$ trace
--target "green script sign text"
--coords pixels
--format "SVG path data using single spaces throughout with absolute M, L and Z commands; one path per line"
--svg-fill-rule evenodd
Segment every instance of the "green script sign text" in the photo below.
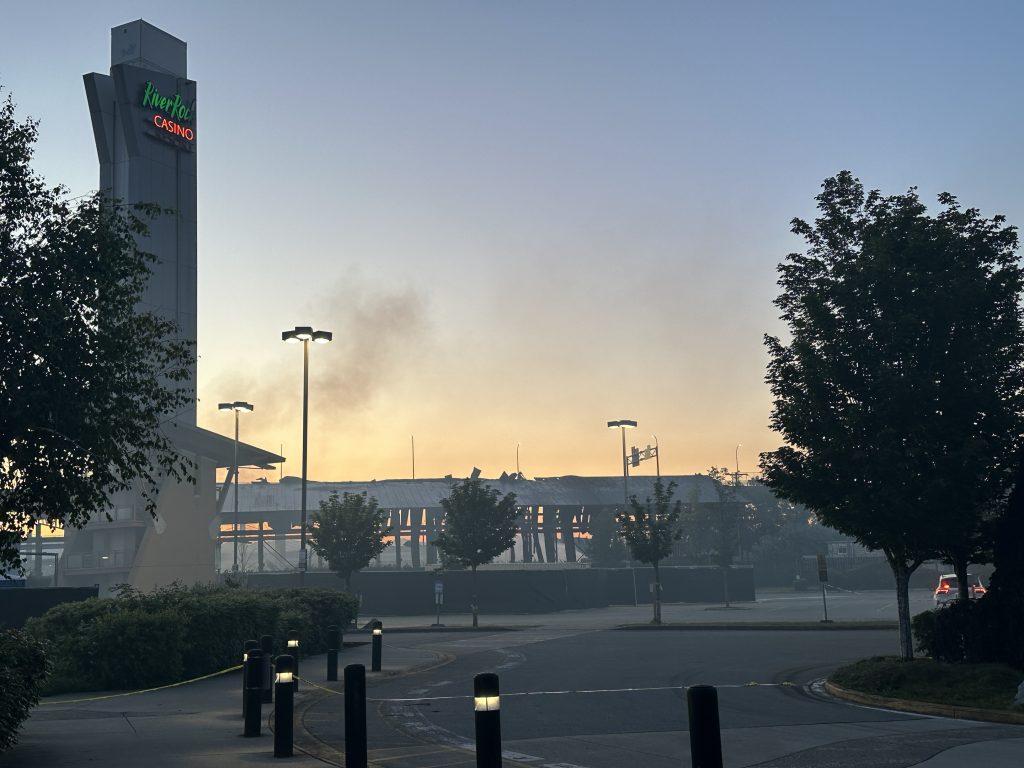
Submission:
M 177 120 L 192 121 L 193 109 L 182 101 L 180 95 L 176 94 L 171 98 L 162 96 L 151 81 L 147 81 L 141 105 L 161 110 Z

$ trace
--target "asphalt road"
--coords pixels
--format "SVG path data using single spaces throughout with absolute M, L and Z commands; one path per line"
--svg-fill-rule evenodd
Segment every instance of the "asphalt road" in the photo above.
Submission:
M 472 678 L 479 672 L 498 672 L 501 682 L 502 733 L 507 763 L 556 768 L 610 768 L 633 764 L 661 768 L 690 765 L 685 686 L 708 683 L 718 688 L 724 756 L 727 766 L 912 766 L 957 745 L 1024 737 L 1021 727 L 970 723 L 858 707 L 817 694 L 810 684 L 841 664 L 867 656 L 893 654 L 897 645 L 896 631 L 806 631 L 774 630 L 634 631 L 557 627 L 488 634 L 393 634 L 388 642 L 411 648 L 429 648 L 455 658 L 449 664 L 403 678 L 375 681 L 368 692 L 370 759 L 397 768 L 473 765 Z M 343 751 L 342 698 L 329 696 L 308 711 L 304 726 L 321 740 Z

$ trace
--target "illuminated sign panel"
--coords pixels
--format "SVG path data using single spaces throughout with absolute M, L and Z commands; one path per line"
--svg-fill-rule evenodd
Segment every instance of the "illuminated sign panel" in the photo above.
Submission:
M 174 136 L 190 142 L 195 141 L 195 133 L 192 128 L 181 124 L 193 121 L 194 103 L 186 104 L 177 93 L 172 97 L 162 96 L 152 81 L 146 81 L 142 99 L 142 106 L 152 108 L 169 115 L 171 119 L 160 114 L 154 114 L 152 120 L 154 126 Z

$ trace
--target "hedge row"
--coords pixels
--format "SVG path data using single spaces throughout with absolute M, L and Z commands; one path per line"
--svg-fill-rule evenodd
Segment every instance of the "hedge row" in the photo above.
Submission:
M 26 631 L 43 644 L 54 667 L 44 692 L 48 694 L 72 691 L 123 690 L 158 686 L 212 673 L 238 664 L 244 642 L 268 634 L 275 638 L 275 653 L 283 652 L 288 631 L 297 630 L 304 655 L 325 652 L 327 626 L 348 624 L 356 614 L 357 604 L 354 596 L 332 590 L 296 589 L 253 591 L 221 586 L 198 586 L 187 588 L 176 585 L 146 594 L 124 587 L 115 598 L 62 604 L 26 623 Z
M 28 716 L 31 709 L 39 700 L 42 686 L 48 671 L 48 663 L 42 644 L 20 630 L 0 631 L 0 720 L 0 752 L 14 745 L 19 727 Z

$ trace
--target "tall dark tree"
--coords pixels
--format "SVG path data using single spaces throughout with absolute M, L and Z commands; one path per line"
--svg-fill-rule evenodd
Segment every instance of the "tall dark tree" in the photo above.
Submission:
M 661 624 L 661 592 L 659 563 L 672 553 L 673 545 L 681 536 L 678 523 L 682 510 L 680 500 L 673 501 L 676 484 L 673 480 L 665 486 L 660 477 L 655 480 L 653 498 L 648 496 L 642 505 L 634 495 L 630 500 L 630 508 L 615 515 L 620 535 L 629 549 L 633 559 L 652 565 L 654 571 L 653 624 Z
M 472 622 L 474 627 L 478 627 L 477 567 L 489 562 L 513 545 L 516 531 L 517 512 L 514 493 L 508 493 L 502 498 L 499 491 L 485 484 L 479 479 L 466 479 L 452 488 L 449 496 L 440 500 L 444 510 L 444 531 L 435 540 L 444 564 L 466 567 L 472 569 Z
M 388 514 L 379 508 L 376 498 L 368 497 L 366 493 L 354 494 L 346 492 L 340 497 L 333 491 L 328 499 L 320 502 L 320 508 L 311 518 L 313 529 L 309 537 L 310 546 L 317 554 L 326 559 L 329 565 L 345 582 L 346 590 L 351 591 L 351 575 L 365 567 L 387 547 Z
M 925 558 L 943 555 L 953 560 L 962 585 L 982 521 L 1008 488 L 1015 447 L 1021 442 L 1023 335 L 1019 301 L 1024 278 L 1016 255 L 1017 233 L 1000 215 L 987 220 L 975 209 L 963 209 L 951 194 L 939 195 L 939 214 L 930 217 L 914 189 L 893 197 L 865 191 L 859 181 L 846 171 L 826 180 L 816 201 L 820 214 L 813 224 L 794 218 L 791 231 L 805 239 L 806 252 L 790 254 L 779 268 L 781 293 L 775 301 L 789 330 L 789 341 L 766 336 L 770 360 L 766 377 L 775 399 L 770 425 L 785 438 L 786 445 L 760 458 L 766 482 L 782 496 L 811 508 L 824 523 L 885 554 L 896 579 L 902 658 L 912 659 L 908 595 L 909 577 Z
M 191 344 L 176 339 L 176 325 L 151 313 L 137 311 L 155 257 L 138 249 L 138 239 L 146 234 L 146 219 L 158 212 L 151 206 L 122 207 L 98 195 L 72 202 L 63 187 L 49 187 L 30 167 L 37 130 L 35 121 L 17 122 L 10 96 L 0 106 L 0 425 L 0 574 L 22 568 L 17 545 L 35 523 L 80 527 L 107 508 L 111 494 L 138 487 L 153 512 L 159 485 L 169 476 L 180 480 L 189 478 L 190 464 L 175 452 L 161 425 L 192 401 L 193 393 L 183 388 L 193 362 Z

